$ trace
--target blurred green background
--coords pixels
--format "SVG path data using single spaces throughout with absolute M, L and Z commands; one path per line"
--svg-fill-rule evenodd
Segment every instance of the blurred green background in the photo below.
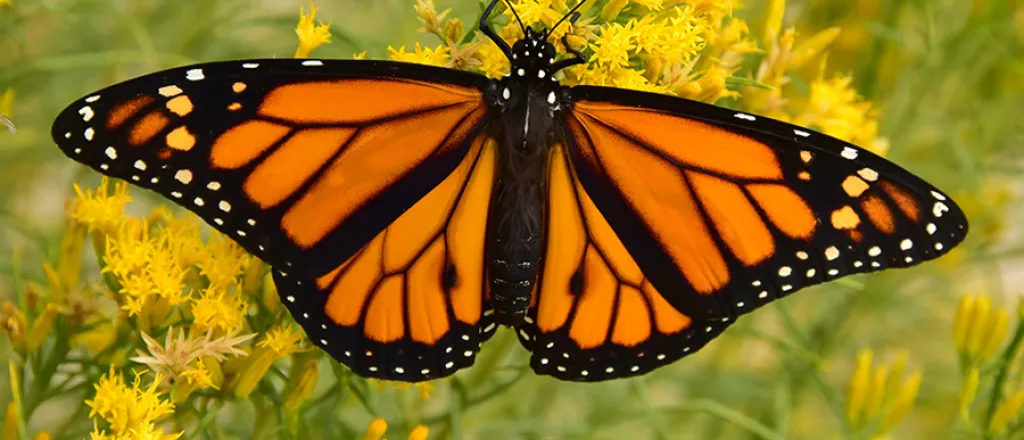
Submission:
M 506 330 L 484 346 L 479 368 L 468 369 L 451 380 L 437 382 L 432 396 L 424 401 L 416 391 L 361 381 L 301 416 L 309 435 L 358 439 L 377 416 L 389 423 L 389 438 L 403 438 L 416 424 L 430 427 L 430 438 L 635 439 L 869 438 L 873 430 L 855 429 L 844 412 L 859 350 L 872 349 L 876 362 L 892 362 L 902 349 L 907 352 L 906 371 L 923 370 L 923 381 L 912 411 L 889 438 L 1024 438 L 1015 415 L 1006 435 L 987 435 L 983 423 L 995 374 L 1007 372 L 1003 395 L 1021 391 L 1021 361 L 1015 354 L 984 366 L 977 399 L 965 421 L 958 407 L 965 371 L 953 342 L 953 321 L 961 295 L 986 293 L 996 307 L 1010 310 L 1010 335 L 1015 331 L 1024 242 L 1020 225 L 1024 148 L 1024 3 L 1016 0 L 805 0 L 787 2 L 783 24 L 806 36 L 836 25 L 842 32 L 827 50 L 829 72 L 852 74 L 855 89 L 879 110 L 880 135 L 890 140 L 888 157 L 953 195 L 971 221 L 971 232 L 963 246 L 940 260 L 910 269 L 856 277 L 803 291 L 744 318 L 700 353 L 640 378 L 593 384 L 566 383 L 525 373 L 527 354 Z M 99 176 L 65 158 L 48 138 L 51 120 L 67 103 L 101 87 L 162 68 L 213 60 L 293 56 L 299 7 L 308 3 L 293 1 L 14 0 L 0 3 L 0 94 L 10 89 L 0 107 L 19 127 L 16 135 L 0 131 L 0 299 L 14 299 L 23 280 L 47 281 L 39 263 L 57 258 L 73 181 L 94 188 Z M 438 44 L 436 37 L 416 32 L 421 26 L 409 0 L 320 0 L 318 18 L 332 23 L 333 43 L 316 49 L 317 58 L 347 58 L 365 50 L 370 58 L 387 58 L 387 45 Z M 286 429 L 270 430 L 259 423 L 274 402 L 227 401 L 219 411 L 216 428 L 187 434 L 186 438 L 307 438 Z M 93 425 L 83 413 L 65 421 L 93 390 L 89 387 L 39 409 L 27 423 L 29 434 L 62 425 L 64 438 L 84 437 Z M 760 35 L 766 10 L 775 2 L 748 0 L 734 14 L 750 23 L 752 35 Z M 478 0 L 437 0 L 438 10 L 450 8 L 469 28 L 481 11 Z M 142 215 L 159 197 L 133 188 L 131 212 Z M 7 367 L 0 370 L 0 409 L 12 399 Z M 0 361 L 21 360 L 0 337 Z M 807 82 L 794 75 L 790 94 L 807 94 Z M 320 378 L 330 383 L 331 362 L 323 358 Z M 90 263 L 83 278 L 97 280 L 96 262 Z

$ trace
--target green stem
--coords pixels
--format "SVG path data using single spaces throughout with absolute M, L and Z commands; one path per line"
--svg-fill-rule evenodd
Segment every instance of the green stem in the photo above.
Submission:
M 37 407 L 45 401 L 46 391 L 49 386 L 56 371 L 68 354 L 70 350 L 70 341 L 64 331 L 55 331 L 55 342 L 49 356 L 45 358 L 41 357 L 41 366 L 34 376 L 30 395 L 26 396 L 26 406 L 27 414 L 31 414 Z
M 1010 368 L 1021 344 L 1024 339 L 1024 320 L 1019 320 L 1017 324 L 1013 338 L 1000 357 L 999 364 L 1000 368 L 996 377 L 982 428 L 986 432 L 984 438 L 991 439 L 993 435 L 988 431 L 997 407 L 1003 396 L 1003 387 L 1009 375 Z

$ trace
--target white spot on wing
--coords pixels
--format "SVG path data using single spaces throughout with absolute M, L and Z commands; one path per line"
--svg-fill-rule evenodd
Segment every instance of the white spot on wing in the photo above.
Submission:
M 826 248 L 825 253 L 826 258 L 830 261 L 832 261 L 838 258 L 840 253 L 838 249 L 834 246 L 829 246 L 831 247 Z
M 258 63 L 243 63 L 242 66 L 243 68 L 250 69 L 254 69 L 260 66 L 259 65 Z
M 942 217 L 943 213 L 944 213 L 949 211 L 949 207 L 945 204 L 941 202 L 936 202 L 933 208 L 933 213 L 935 217 Z
M 905 239 L 901 242 L 900 246 L 901 250 L 905 251 L 911 249 L 913 246 L 913 242 L 909 239 Z
M 756 121 L 756 117 L 755 116 L 743 113 L 736 113 L 733 117 L 750 121 Z
M 193 173 L 189 170 L 184 169 L 177 171 L 175 175 L 175 179 L 182 183 L 187 185 L 191 183 L 193 178 Z
M 198 68 L 194 68 L 186 71 L 186 78 L 190 81 L 199 81 L 205 79 L 205 76 L 203 70 Z
M 881 249 L 877 246 L 872 246 L 868 251 L 868 255 L 874 257 L 879 256 L 881 253 Z
M 118 156 L 115 148 L 111 146 L 108 146 L 105 151 L 105 155 L 111 159 L 116 160 Z
M 304 66 L 322 66 L 325 64 L 320 60 L 306 60 L 301 63 Z
M 145 171 L 147 169 L 147 165 L 144 161 L 140 159 L 135 162 L 134 165 L 135 168 L 141 171 Z
M 937 192 L 938 191 L 931 191 L 931 195 L 938 200 L 943 201 L 945 201 L 947 198 L 943 195 L 942 194 Z
M 88 122 L 93 118 L 95 114 L 93 110 L 90 106 L 84 106 L 79 110 L 79 114 L 82 115 L 84 122 Z
M 857 172 L 859 176 L 867 181 L 872 182 L 876 181 L 879 176 L 875 170 L 868 168 L 863 168 Z
M 87 141 L 92 141 L 94 137 L 95 133 L 94 129 L 90 127 L 85 130 L 83 134 L 84 136 Z
M 100 99 L 100 95 L 92 95 L 94 96 L 87 97 L 85 100 L 85 102 L 89 103 L 93 103 L 99 100 Z
M 847 159 L 852 160 L 856 159 L 858 156 L 858 151 L 850 147 L 844 147 L 843 152 L 842 150 L 841 156 Z
M 797 136 L 806 137 L 805 138 L 810 136 L 810 134 L 809 132 L 797 129 L 795 129 L 794 132 L 794 134 L 799 135 Z

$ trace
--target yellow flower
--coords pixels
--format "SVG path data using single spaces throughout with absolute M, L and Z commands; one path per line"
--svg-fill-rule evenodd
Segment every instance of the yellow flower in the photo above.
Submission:
M 2 426 L 2 431 L 0 431 L 0 439 L 6 440 L 19 438 L 19 419 L 17 406 L 15 402 L 11 402 L 7 405 L 4 420 Z
M 549 28 L 562 18 L 566 11 L 558 11 L 552 0 L 520 0 L 512 4 L 516 13 L 525 25 L 529 26 L 538 23 L 542 23 L 545 28 Z M 518 23 L 514 22 L 514 18 L 510 10 L 506 8 L 505 13 L 510 20 L 510 24 L 518 28 Z M 560 35 L 554 35 L 555 38 Z M 564 7 L 564 1 L 562 6 Z
M 906 359 L 905 351 L 901 353 L 892 365 L 882 365 L 872 368 L 873 353 L 865 348 L 858 354 L 856 367 L 850 381 L 846 405 L 846 416 L 848 424 L 859 430 L 870 426 L 875 435 L 882 435 L 893 429 L 912 409 L 922 380 L 922 373 L 918 370 L 911 373 L 905 380 L 902 376 Z
M 16 134 L 16 128 L 13 122 L 9 119 L 13 113 L 13 108 L 15 93 L 13 89 L 7 88 L 0 96 L 0 124 L 6 127 L 11 134 Z M 0 6 L 2 6 L 5 0 L 0 0 Z
M 218 287 L 222 288 L 237 284 L 238 278 L 245 270 L 248 265 L 252 263 L 254 259 L 232 240 L 219 233 L 213 233 L 206 244 L 204 253 L 200 254 L 200 261 L 196 264 L 201 269 L 200 274 L 206 277 L 210 283 L 210 287 Z
M 194 323 L 198 329 L 209 330 L 219 329 L 226 332 L 241 328 L 245 321 L 245 314 L 248 304 L 237 289 L 232 291 L 225 287 L 210 287 L 202 290 L 198 297 L 192 300 L 192 311 Z
M 1006 433 L 1009 423 L 1015 420 L 1019 417 L 1024 406 L 1024 391 L 1018 391 L 999 404 L 988 428 L 988 433 L 996 435 L 1001 435 Z
M 280 358 L 288 356 L 296 352 L 307 350 L 299 345 L 304 338 L 302 332 L 289 325 L 282 325 L 271 330 L 265 335 L 264 340 L 259 343 L 259 347 L 265 347 L 269 348 Z
M 362 435 L 362 440 L 381 440 L 386 432 L 387 428 L 387 424 L 385 420 L 381 418 L 377 418 L 372 420 L 363 436 Z
M 427 48 L 425 49 L 421 47 L 420 43 L 415 43 L 415 52 L 407 53 L 404 45 L 397 50 L 390 46 L 388 48 L 391 60 L 397 61 L 439 66 L 445 66 L 450 60 L 449 54 L 451 50 L 443 45 L 439 45 L 436 49 Z
M 436 10 L 433 0 L 417 0 L 414 9 L 417 12 L 419 21 L 424 25 L 420 30 L 423 32 L 431 33 L 439 35 L 443 35 L 442 24 L 445 20 L 446 16 L 451 12 L 450 8 L 439 14 Z
M 206 367 L 202 359 L 201 358 L 196 361 L 195 367 L 187 369 L 181 373 L 181 377 L 186 379 L 190 383 L 202 388 L 212 388 L 217 389 L 218 387 L 213 383 L 210 371 Z
M 500 49 L 493 43 L 488 40 L 484 37 L 482 38 L 478 35 L 476 41 L 479 45 L 475 55 L 476 59 L 480 62 L 479 70 L 488 77 L 493 79 L 500 78 L 509 72 L 510 66 L 509 62 Z
M 330 31 L 330 23 L 324 24 L 321 20 L 320 24 L 316 24 L 315 19 L 315 14 L 320 9 L 311 2 L 309 16 L 305 15 L 303 8 L 300 7 L 300 19 L 295 31 L 299 40 L 299 44 L 294 56 L 296 58 L 307 58 L 311 51 L 323 44 L 330 43 L 331 34 Z
M 961 361 L 965 367 L 981 365 L 993 358 L 1006 338 L 1009 325 L 1009 312 L 1005 307 L 993 311 L 991 301 L 987 295 L 968 295 L 961 299 L 954 319 L 953 332 L 954 345 L 960 355 Z
M 819 129 L 825 133 L 845 141 L 859 145 L 877 154 L 884 156 L 888 150 L 888 141 L 878 136 L 877 112 L 872 103 L 864 100 L 852 86 L 852 77 L 847 75 L 839 75 L 827 80 L 820 77 L 811 83 L 808 103 L 794 121 L 798 124 Z
M 88 226 L 89 230 L 97 229 L 105 233 L 114 233 L 122 222 L 124 207 L 131 198 L 127 193 L 128 185 L 123 181 L 118 181 L 113 188 L 113 192 L 109 194 L 110 179 L 104 176 L 95 191 L 91 189 L 82 190 L 78 184 L 73 185 L 78 198 L 71 208 L 70 217 Z
M 595 42 L 590 45 L 593 51 L 590 61 L 601 66 L 626 67 L 629 65 L 629 53 L 636 48 L 634 41 L 637 33 L 633 28 L 616 23 L 611 23 L 610 25 L 602 29 L 601 33 Z
M 425 426 L 421 425 L 417 425 L 410 433 L 407 438 L 407 440 L 426 440 L 429 434 L 429 429 Z
M 138 373 L 130 387 L 124 382 L 120 374 L 111 367 L 109 373 L 103 376 L 94 387 L 96 391 L 94 398 L 84 402 L 91 408 L 90 417 L 104 420 L 108 423 L 113 435 L 120 436 L 131 434 L 135 436 L 130 438 L 149 438 L 163 440 L 173 440 L 178 438 L 184 433 L 164 434 L 163 429 L 155 427 L 155 422 L 163 416 L 173 414 L 174 406 L 172 402 L 163 399 L 156 387 L 164 380 L 160 374 L 156 374 L 151 385 L 145 388 L 140 384 L 143 373 Z M 108 435 L 97 427 L 94 431 L 93 438 L 103 438 Z

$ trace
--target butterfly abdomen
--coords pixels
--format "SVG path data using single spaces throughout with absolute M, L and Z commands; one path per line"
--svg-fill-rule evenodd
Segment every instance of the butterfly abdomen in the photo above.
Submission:
M 502 145 L 503 154 L 499 154 L 499 171 L 493 196 L 488 250 L 489 278 L 492 305 L 497 323 L 512 326 L 519 324 L 526 315 L 535 286 L 542 253 L 543 231 L 542 227 L 543 187 L 545 168 L 543 148 L 511 148 L 507 145 Z

